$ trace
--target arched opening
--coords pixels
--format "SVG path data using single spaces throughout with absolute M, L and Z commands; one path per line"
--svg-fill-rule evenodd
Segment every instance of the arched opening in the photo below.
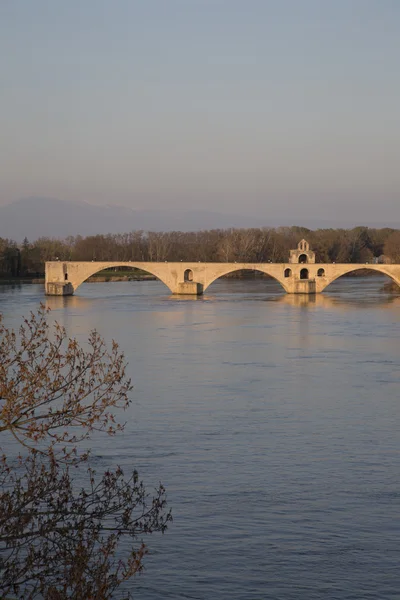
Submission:
M 92 263 L 92 269 L 83 266 L 88 264 L 82 262 L 83 268 L 82 279 L 79 273 L 71 277 L 71 272 L 69 275 L 69 280 L 73 286 L 74 292 L 83 284 L 118 282 L 134 283 L 136 287 L 136 282 L 141 282 L 160 281 L 172 292 L 172 288 L 165 282 L 163 276 L 159 276 L 155 268 L 153 272 L 148 269 L 143 270 L 140 262 L 136 264 L 130 261 L 129 262 L 113 263 Z M 125 292 L 129 293 L 129 287 L 126 287 Z M 146 287 L 141 284 L 138 284 L 141 288 Z M 164 293 L 161 287 L 160 293 Z M 117 293 L 121 293 L 120 288 Z
M 97 282 L 126 282 L 133 281 L 154 280 L 158 279 L 154 275 L 148 272 L 134 266 L 122 264 L 97 270 L 85 280 L 90 283 Z
M 351 293 L 352 297 L 356 300 L 360 299 L 364 300 L 369 297 L 373 298 L 381 292 L 399 295 L 400 291 L 400 287 L 390 273 L 376 269 L 371 269 L 363 267 L 354 270 L 349 264 L 349 270 L 330 281 L 329 285 L 323 288 L 327 293 L 340 294 Z
M 318 269 L 317 274 L 318 277 L 324 277 L 325 275 L 325 270 L 323 268 L 319 268 L 321 269 Z
M 68 274 L 69 273 L 65 272 L 64 277 L 65 281 L 68 281 Z
M 242 294 L 256 296 L 259 294 L 263 296 L 276 296 L 284 293 L 285 289 L 283 281 L 279 280 L 272 275 L 263 271 L 259 270 L 238 268 L 234 270 L 228 270 L 222 273 L 210 282 L 206 282 L 204 290 L 208 292 L 222 294 Z
M 300 270 L 300 279 L 309 279 L 309 273 L 308 269 L 304 268 Z
M 184 281 L 187 282 L 192 282 L 193 280 L 193 271 L 190 269 L 186 269 L 184 273 Z
M 286 268 L 284 272 L 284 277 L 286 278 L 291 277 L 292 273 L 291 269 L 290 268 Z
M 308 258 L 306 254 L 301 254 L 299 257 L 299 263 L 302 264 L 308 263 Z

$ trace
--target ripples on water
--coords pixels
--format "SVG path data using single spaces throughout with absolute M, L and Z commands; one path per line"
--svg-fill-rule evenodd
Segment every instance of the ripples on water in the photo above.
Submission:
M 125 432 L 118 439 L 93 439 L 93 457 L 99 471 L 117 463 L 129 470 L 136 466 L 147 483 L 156 485 L 160 479 L 166 485 L 175 520 L 165 536 L 147 538 L 152 553 L 148 560 L 146 573 L 135 581 L 135 597 L 145 600 L 172 599 L 295 600 L 330 599 L 400 599 L 400 489 L 399 478 L 400 300 L 381 292 L 380 278 L 340 280 L 315 299 L 283 295 L 274 283 L 259 281 L 217 281 L 202 299 L 171 299 L 159 282 L 142 282 L 83 285 L 74 298 L 46 298 L 53 311 L 52 315 L 66 326 L 69 334 L 84 339 L 89 329 L 95 327 L 108 339 L 116 338 L 125 351 L 135 386 Z M 0 287 L 0 309 L 13 324 L 44 300 L 41 286 Z

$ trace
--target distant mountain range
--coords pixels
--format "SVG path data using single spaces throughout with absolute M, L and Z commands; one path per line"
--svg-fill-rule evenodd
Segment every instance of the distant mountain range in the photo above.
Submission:
M 39 197 L 24 198 L 0 207 L 0 237 L 21 242 L 26 236 L 31 242 L 40 237 L 64 238 L 70 235 L 80 235 L 84 236 L 111 233 L 124 233 L 136 230 L 153 231 L 195 231 L 212 229 L 291 226 L 298 225 L 312 229 L 321 228 L 349 228 L 360 225 L 378 228 L 388 226 L 400 229 L 400 223 L 369 223 L 363 222 L 355 223 L 320 219 L 316 216 L 304 214 L 301 218 L 293 218 L 290 213 L 266 219 L 261 217 L 226 214 L 204 210 L 178 210 L 174 209 L 162 210 L 137 210 L 122 206 L 100 206 L 86 203 Z
M 31 197 L 15 201 L 10 204 L 0 207 L 0 237 L 12 239 L 20 242 L 26 237 L 31 241 L 43 236 L 61 238 L 79 235 L 83 236 L 108 233 L 122 233 L 135 230 L 156 231 L 193 231 L 207 229 L 238 227 L 257 227 L 261 225 L 257 218 L 223 214 L 217 212 L 194 210 L 136 210 L 121 206 L 99 206 L 81 202 L 73 202 L 49 198 Z

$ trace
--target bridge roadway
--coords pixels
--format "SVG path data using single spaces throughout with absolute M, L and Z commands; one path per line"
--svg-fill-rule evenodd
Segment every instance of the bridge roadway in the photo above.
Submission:
M 216 263 L 194 262 L 142 262 L 138 261 L 120 262 L 86 262 L 52 261 L 45 264 L 45 290 L 47 295 L 73 295 L 80 285 L 91 276 L 104 269 L 112 267 L 128 267 L 140 269 L 155 276 L 167 286 L 172 294 L 179 294 L 200 295 L 217 279 L 225 275 L 236 271 L 245 270 L 257 271 L 267 274 L 279 282 L 287 293 L 313 294 L 322 292 L 333 281 L 349 272 L 365 269 L 381 273 L 387 276 L 400 286 L 400 264 L 379 264 L 281 263 Z

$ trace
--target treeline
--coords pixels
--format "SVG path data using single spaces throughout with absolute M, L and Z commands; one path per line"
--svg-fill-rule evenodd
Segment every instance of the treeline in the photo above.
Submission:
M 26 238 L 21 245 L 14 241 L 0 238 L 0 273 L 1 277 L 38 276 L 44 274 L 44 262 L 52 260 L 101 261 L 165 261 L 240 262 L 287 262 L 290 248 L 296 248 L 300 238 L 306 238 L 315 252 L 317 262 L 357 263 L 382 262 L 400 262 L 400 230 L 388 228 L 380 229 L 361 227 L 350 229 L 319 229 L 314 231 L 301 227 L 280 227 L 282 228 L 220 229 L 192 232 L 154 232 L 134 231 L 130 233 L 69 237 L 65 239 L 40 238 L 32 243 Z

